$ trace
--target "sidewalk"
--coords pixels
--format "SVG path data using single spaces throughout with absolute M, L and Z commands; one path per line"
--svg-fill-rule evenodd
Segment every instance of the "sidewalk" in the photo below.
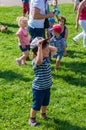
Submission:
M 22 4 L 22 0 L 0 0 L 0 6 L 21 6 Z M 58 0 L 59 2 L 57 3 L 61 4 L 68 3 L 73 3 L 73 0 Z

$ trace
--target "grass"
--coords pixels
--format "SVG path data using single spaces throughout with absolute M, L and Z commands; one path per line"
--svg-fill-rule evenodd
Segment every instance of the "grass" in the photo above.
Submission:
M 21 55 L 21 53 L 18 48 L 17 43 L 17 39 L 15 35 L 18 29 L 18 26 L 16 20 L 17 16 L 21 16 L 22 12 L 22 11 L 21 7 L 0 7 L 0 20 L 1 24 L 6 25 L 8 25 L 8 33 L 1 33 L 0 31 L 0 129 L 3 130 L 57 130 L 86 130 L 86 49 L 84 49 L 82 43 L 82 38 L 78 43 L 78 45 L 75 45 L 72 40 L 73 37 L 81 31 L 80 27 L 77 33 L 74 27 L 75 25 L 75 16 L 76 16 L 73 12 L 73 5 L 71 4 L 62 4 L 64 5 L 59 5 L 59 7 L 61 11 L 61 15 L 65 16 L 67 19 L 67 26 L 69 30 L 69 34 L 67 42 L 68 47 L 67 48 L 68 56 L 63 58 L 61 62 L 61 69 L 55 73 L 54 68 L 55 62 L 51 63 L 52 74 L 53 78 L 53 85 L 51 89 L 51 99 L 50 104 L 48 108 L 48 113 L 52 118 L 52 120 L 48 122 L 41 120 L 39 116 L 39 111 L 37 115 L 37 121 L 38 119 L 41 123 L 42 124 L 38 127 L 34 128 L 28 125 L 28 121 L 30 109 L 32 105 L 32 96 L 31 87 L 32 81 L 34 78 L 34 73 L 32 69 L 31 61 L 28 61 L 29 66 L 25 66 L 19 67 L 16 63 L 15 59 Z

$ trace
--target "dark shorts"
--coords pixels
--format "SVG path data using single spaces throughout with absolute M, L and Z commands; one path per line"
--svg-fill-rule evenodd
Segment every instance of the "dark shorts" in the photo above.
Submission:
M 31 40 L 32 40 L 36 37 L 44 37 L 44 28 L 32 28 L 29 26 L 28 25 L 28 30 L 31 36 Z
M 27 44 L 25 48 L 22 48 L 22 46 L 19 46 L 19 47 L 22 52 L 29 51 L 30 50 L 30 46 L 28 45 Z
M 32 89 L 33 97 L 33 107 L 32 105 L 33 110 L 40 110 L 41 106 L 48 106 L 49 105 L 50 97 L 50 88 L 45 90 L 40 90 Z
M 23 2 L 23 9 L 22 7 L 23 14 L 24 14 L 28 13 L 29 15 L 29 2 Z
M 62 59 L 63 53 L 64 52 L 60 52 L 56 53 L 53 57 L 55 58 Z

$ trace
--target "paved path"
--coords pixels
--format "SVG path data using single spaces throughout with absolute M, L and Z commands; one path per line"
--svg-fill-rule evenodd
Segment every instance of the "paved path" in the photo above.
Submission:
M 0 0 L 0 6 L 21 6 L 22 4 L 22 0 Z M 68 3 L 73 3 L 73 0 L 59 0 L 58 4 L 59 2 L 59 4 Z

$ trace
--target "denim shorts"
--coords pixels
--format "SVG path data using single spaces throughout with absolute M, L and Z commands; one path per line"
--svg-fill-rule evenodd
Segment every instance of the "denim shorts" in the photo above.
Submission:
M 33 110 L 40 110 L 41 106 L 48 106 L 49 105 L 50 97 L 50 88 L 45 90 L 40 90 L 32 89 L 33 97 L 33 107 L 32 105 Z
M 21 47 L 23 46 L 19 46 L 20 50 L 23 52 L 30 50 L 29 47 L 30 49 L 29 45 L 25 45 L 27 46 L 24 48 Z
M 64 52 L 57 52 L 53 57 L 55 58 L 62 59 L 63 53 Z
M 31 40 L 32 40 L 36 37 L 44 37 L 44 28 L 33 28 L 29 26 L 28 25 L 28 30 L 31 36 Z

